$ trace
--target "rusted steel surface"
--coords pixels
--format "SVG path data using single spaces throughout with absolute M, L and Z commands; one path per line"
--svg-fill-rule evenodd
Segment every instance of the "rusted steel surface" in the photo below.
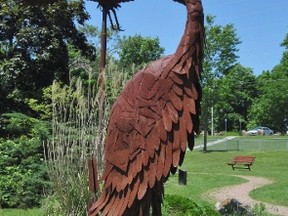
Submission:
M 115 9 L 119 7 L 120 7 L 120 3 L 128 2 L 133 1 L 135 0 L 89 0 L 91 1 L 98 2 L 100 6 L 101 5 L 104 8 L 109 9 L 107 10 Z
M 103 174 L 104 188 L 100 198 L 90 207 L 89 214 L 93 216 L 101 212 L 101 215 L 149 215 L 150 207 L 155 216 L 161 215 L 161 204 L 164 191 L 163 186 L 171 173 L 175 173 L 178 166 L 182 163 L 187 145 L 192 149 L 194 145 L 194 132 L 198 132 L 201 94 L 200 77 L 202 70 L 204 31 L 203 22 L 204 17 L 201 0 L 185 0 L 187 11 L 187 21 L 185 31 L 175 54 L 156 61 L 137 73 L 128 83 L 121 94 L 113 105 L 108 127 L 105 150 L 106 158 L 106 166 Z
M 96 159 L 92 156 L 92 157 L 88 162 L 89 179 L 89 188 L 92 193 L 96 194 L 98 192 L 99 188 L 98 178 L 97 165 Z

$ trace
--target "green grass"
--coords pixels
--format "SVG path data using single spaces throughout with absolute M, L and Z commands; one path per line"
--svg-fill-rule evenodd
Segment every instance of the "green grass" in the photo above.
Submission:
M 183 166 L 181 168 L 187 171 L 187 186 L 182 186 L 178 185 L 178 175 L 171 176 L 166 185 L 166 193 L 171 194 L 176 194 L 191 198 L 193 201 L 203 203 L 208 202 L 212 203 L 212 201 L 205 197 L 205 192 L 228 185 L 238 184 L 246 181 L 241 178 L 232 176 L 233 175 L 248 175 L 264 177 L 273 180 L 273 185 L 265 186 L 254 191 L 250 194 L 253 198 L 261 201 L 279 205 L 288 206 L 288 181 L 288 174 L 287 170 L 288 160 L 287 161 L 288 152 L 282 151 L 262 152 L 264 151 L 217 151 L 205 153 L 198 151 L 194 151 L 192 152 L 187 152 Z M 236 155 L 256 155 L 256 161 L 252 167 L 252 171 L 240 169 L 233 171 L 231 167 L 225 164 L 228 162 Z
M 21 209 L 0 209 L 0 215 L 3 216 L 41 216 L 43 215 L 41 211 L 41 209 L 29 209 L 25 210 Z
M 256 145 L 264 141 L 269 143 L 268 147 L 265 145 L 262 149 L 250 150 L 249 145 L 246 149 L 244 145 L 243 151 L 229 151 L 223 150 L 223 144 L 219 144 L 216 150 L 211 151 L 212 147 L 208 147 L 208 152 L 204 153 L 196 150 L 187 152 L 181 169 L 187 171 L 187 186 L 178 185 L 178 174 L 171 175 L 165 186 L 165 194 L 176 194 L 181 196 L 188 197 L 198 204 L 207 205 L 213 205 L 214 201 L 209 199 L 205 194 L 207 191 L 219 188 L 228 185 L 233 185 L 245 182 L 246 180 L 231 175 L 237 175 L 258 176 L 267 178 L 272 180 L 273 184 L 255 190 L 250 193 L 251 197 L 260 201 L 278 205 L 288 206 L 288 174 L 287 170 L 288 160 L 288 151 L 277 151 L 269 147 L 281 143 L 287 143 L 287 137 L 280 137 L 276 139 L 273 137 L 239 137 L 239 141 L 245 143 L 252 145 Z M 257 157 L 251 171 L 239 169 L 233 171 L 231 167 L 225 164 L 238 155 L 253 155 Z M 4 209 L 0 210 L 0 215 L 7 216 L 37 216 L 42 215 L 39 209 L 26 210 Z M 225 137 L 208 137 L 208 140 L 217 140 Z M 201 142 L 203 138 L 196 138 L 196 142 Z M 225 145 L 228 146 L 232 144 L 230 143 Z

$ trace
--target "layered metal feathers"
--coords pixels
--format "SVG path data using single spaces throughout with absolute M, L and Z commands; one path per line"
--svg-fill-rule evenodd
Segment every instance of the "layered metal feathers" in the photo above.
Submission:
M 100 212 L 104 215 L 148 215 L 152 206 L 152 215 L 161 215 L 161 204 L 164 190 L 163 185 L 171 173 L 175 173 L 177 168 L 183 161 L 187 145 L 192 149 L 194 145 L 194 134 L 198 129 L 199 124 L 200 102 L 201 97 L 200 76 L 202 69 L 203 46 L 204 34 L 202 5 L 200 0 L 185 0 L 187 11 L 187 22 L 184 34 L 175 54 L 156 61 L 134 75 L 114 104 L 112 110 L 108 127 L 106 145 L 106 167 L 103 174 L 104 186 L 103 192 L 97 202 L 92 205 L 89 212 L 90 216 L 95 216 Z

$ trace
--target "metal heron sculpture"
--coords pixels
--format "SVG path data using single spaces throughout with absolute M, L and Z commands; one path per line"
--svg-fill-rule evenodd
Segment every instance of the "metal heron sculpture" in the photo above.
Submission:
M 185 30 L 179 45 L 175 53 L 152 63 L 134 75 L 132 79 L 128 82 L 123 91 L 114 103 L 109 121 L 105 148 L 106 166 L 103 174 L 104 186 L 101 196 L 89 209 L 89 215 L 94 216 L 99 214 L 104 215 L 148 215 L 152 208 L 152 215 L 157 216 L 161 215 L 161 207 L 164 191 L 164 184 L 171 173 L 175 173 L 178 166 L 182 164 L 187 146 L 192 150 L 194 145 L 194 133 L 198 131 L 199 123 L 201 92 L 200 80 L 202 69 L 204 34 L 204 18 L 201 0 L 176 0 L 187 7 L 187 21 Z

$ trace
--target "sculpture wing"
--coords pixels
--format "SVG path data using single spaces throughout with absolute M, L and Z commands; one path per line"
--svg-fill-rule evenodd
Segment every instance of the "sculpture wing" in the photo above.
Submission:
M 133 1 L 135 0 L 89 0 L 92 1 L 100 3 L 98 4 L 107 9 L 114 9 L 120 7 L 120 4 L 123 3 Z
M 129 215 L 133 212 L 139 212 L 134 214 L 136 215 L 147 206 L 152 206 L 154 211 L 160 211 L 163 193 L 163 184 L 167 179 L 170 172 L 174 173 L 183 160 L 187 144 L 192 148 L 194 144 L 194 131 L 198 128 L 199 100 L 199 85 L 195 85 L 188 81 L 186 74 L 168 73 L 166 70 L 172 62 L 173 55 L 155 62 L 143 70 L 137 73 L 134 77 L 127 85 L 113 106 L 109 124 L 106 145 L 106 167 L 103 176 L 105 183 L 103 192 L 100 198 L 90 209 L 90 215 L 96 215 L 100 211 L 105 215 Z M 140 213 L 145 215 L 145 211 Z

